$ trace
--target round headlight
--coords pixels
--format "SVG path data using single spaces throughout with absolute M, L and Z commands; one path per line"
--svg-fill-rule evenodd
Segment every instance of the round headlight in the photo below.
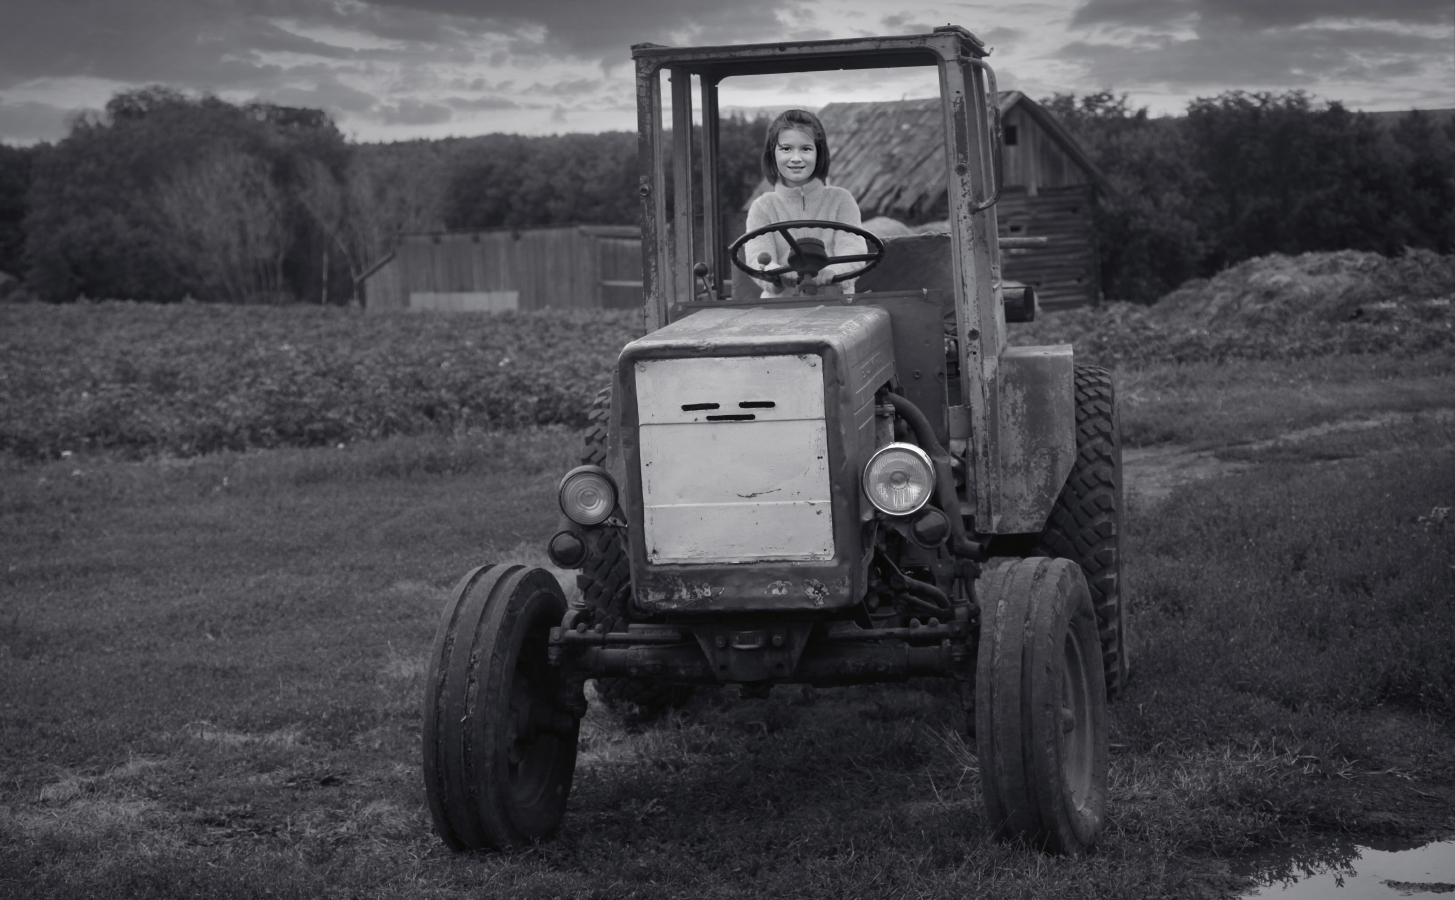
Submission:
M 606 520 L 611 514 L 616 505 L 616 488 L 608 473 L 598 466 L 582 466 L 568 472 L 559 485 L 559 500 L 561 508 L 568 518 L 581 525 L 596 525 Z
M 891 443 L 876 451 L 864 469 L 862 481 L 864 491 L 872 504 L 883 513 L 896 516 L 904 516 L 916 512 L 928 502 L 934 487 L 934 468 L 928 455 L 917 446 L 907 443 Z

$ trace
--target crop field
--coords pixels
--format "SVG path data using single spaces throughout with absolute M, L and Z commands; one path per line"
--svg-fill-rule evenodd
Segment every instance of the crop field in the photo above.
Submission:
M 402 435 L 448 435 L 474 428 L 507 429 L 556 424 L 581 427 L 593 394 L 607 381 L 619 347 L 642 332 L 640 313 L 551 310 L 498 316 L 382 314 L 313 307 L 256 307 L 194 304 L 169 306 L 110 302 L 62 306 L 0 305 L 0 453 L 32 460 L 56 459 L 66 452 L 105 450 L 134 457 L 159 455 L 185 457 L 222 450 L 330 446 Z M 1157 363 L 1184 364 L 1371 356 L 1404 359 L 1455 350 L 1455 258 L 1419 251 L 1395 260 L 1354 252 L 1266 258 L 1245 263 L 1208 282 L 1193 283 L 1152 308 L 1123 304 L 1059 313 L 1010 330 L 1017 343 L 1075 342 L 1081 361 L 1135 368 Z
M 543 541 L 555 524 L 554 485 L 578 445 L 564 399 L 492 406 L 483 391 L 467 408 L 518 411 L 430 424 L 406 417 L 322 438 L 238 426 L 213 445 L 181 439 L 190 412 L 158 412 L 156 439 L 98 438 L 78 406 L 14 400 L 19 377 L 35 396 L 115 383 L 117 360 L 56 358 L 56 348 L 135 343 L 138 371 L 153 372 L 169 357 L 184 389 L 138 376 L 136 415 L 194 390 L 183 353 L 160 353 L 123 324 L 149 328 L 169 315 L 205 317 L 216 333 L 192 351 L 208 360 L 225 344 L 283 366 L 291 353 L 343 363 L 374 351 L 377 384 L 461 368 L 497 377 L 514 365 L 543 373 L 561 347 L 610 360 L 630 319 L 447 320 L 447 329 L 419 318 L 341 319 L 313 310 L 259 337 L 257 310 L 144 310 L 129 320 L 119 305 L 60 311 L 50 356 L 4 329 L 0 339 L 35 353 L 25 369 L 6 361 L 0 520 L 0 898 L 433 897 L 745 898 L 750 897 L 1220 897 L 1248 886 L 1233 864 L 1248 851 L 1339 836 L 1440 837 L 1455 830 L 1455 354 L 1446 343 L 1348 353 L 1122 362 L 1116 370 L 1129 458 L 1128 568 L 1135 676 L 1112 709 L 1112 790 L 1108 830 L 1096 854 L 1072 861 L 997 842 L 985 827 L 974 750 L 955 730 L 951 698 L 929 684 L 810 691 L 781 686 L 766 700 L 741 699 L 733 689 L 701 691 L 686 709 L 650 723 L 623 718 L 595 704 L 584 723 L 572 801 L 558 837 L 520 854 L 453 855 L 431 834 L 419 766 L 424 659 L 440 607 L 462 572 L 486 560 L 544 564 Z M 207 397 L 233 396 L 223 374 L 180 409 L 207 415 Z M 601 370 L 583 361 L 561 382 L 584 392 Z M 306 393 L 315 372 L 301 363 L 283 381 Z M 0 309 L 9 324 L 40 312 Z
M 237 306 L 192 304 L 170 306 L 109 302 L 66 306 L 0 305 L 0 452 L 28 459 L 55 459 L 65 451 L 108 450 L 135 457 L 160 454 L 183 457 L 222 450 L 323 446 L 401 435 L 446 435 L 473 428 L 508 429 L 553 424 L 584 425 L 584 414 L 622 345 L 641 333 L 640 313 L 551 311 L 493 316 L 368 315 L 338 308 Z

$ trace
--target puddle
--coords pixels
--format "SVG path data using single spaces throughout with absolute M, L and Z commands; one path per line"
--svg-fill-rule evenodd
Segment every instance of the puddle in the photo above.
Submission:
M 1242 897 L 1247 898 L 1278 898 L 1282 900 L 1382 900 L 1386 898 L 1455 896 L 1455 840 L 1422 844 L 1393 841 L 1369 841 L 1373 846 L 1339 843 L 1312 850 L 1304 849 L 1276 854 L 1260 854 L 1246 858 L 1237 865 L 1236 870 L 1257 880 L 1259 886 Z

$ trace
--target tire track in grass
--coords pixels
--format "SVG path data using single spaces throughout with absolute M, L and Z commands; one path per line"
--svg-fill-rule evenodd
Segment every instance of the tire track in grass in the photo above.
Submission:
M 1209 449 L 1176 444 L 1123 449 L 1124 483 L 1127 493 L 1136 497 L 1143 504 L 1154 504 L 1167 498 L 1175 488 L 1185 484 L 1247 470 L 1257 464 L 1251 457 L 1259 453 L 1282 447 L 1294 447 L 1328 436 L 1420 425 L 1443 425 L 1455 423 L 1455 406 L 1411 413 L 1391 412 L 1375 416 L 1345 419 L 1283 433 L 1272 439 L 1231 444 Z M 1353 456 L 1367 456 L 1380 451 L 1370 450 Z

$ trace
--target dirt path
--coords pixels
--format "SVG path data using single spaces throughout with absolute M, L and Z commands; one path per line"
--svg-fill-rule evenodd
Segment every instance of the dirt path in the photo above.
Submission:
M 1455 421 L 1455 407 L 1413 413 L 1393 412 L 1371 417 L 1341 420 L 1318 426 L 1286 432 L 1276 438 L 1209 449 L 1200 449 L 1182 445 L 1130 448 L 1122 451 L 1126 492 L 1137 497 L 1144 503 L 1154 503 L 1165 499 L 1176 487 L 1192 482 L 1248 469 L 1256 464 L 1245 460 L 1222 459 L 1218 455 L 1235 449 L 1244 452 L 1265 450 L 1279 445 L 1297 444 L 1334 434 L 1410 425 L 1417 421 L 1442 423 Z

